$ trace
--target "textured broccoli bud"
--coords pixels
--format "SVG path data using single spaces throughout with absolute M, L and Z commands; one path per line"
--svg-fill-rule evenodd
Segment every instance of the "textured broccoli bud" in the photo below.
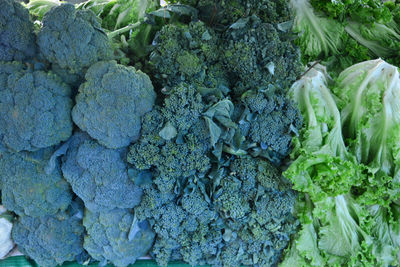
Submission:
M 216 205 L 217 210 L 225 223 L 224 244 L 221 250 L 220 259 L 224 266 L 238 266 L 242 265 L 261 266 L 275 266 L 278 262 L 283 251 L 288 244 L 290 235 L 295 233 L 298 224 L 292 213 L 296 195 L 291 189 L 290 183 L 284 179 L 276 168 L 265 160 L 246 156 L 246 157 L 233 159 L 224 173 L 214 184 L 213 201 Z
M 64 180 L 62 175 L 59 161 L 57 160 L 55 166 L 49 171 L 47 171 L 48 162 L 54 150 L 49 148 L 30 153 L 25 152 L 15 153 L 9 153 L 5 152 L 1 153 L 0 164 L 0 176 L 2 191 L 2 203 L 10 210 L 21 216 L 26 215 L 34 217 L 49 215 L 54 214 L 60 211 L 66 210 L 71 202 L 72 195 L 68 183 Z
M 220 87 L 228 87 L 229 82 L 227 80 L 221 66 L 217 61 L 219 56 L 218 40 L 218 36 L 211 28 L 207 27 L 204 23 L 199 21 L 191 23 L 188 25 L 177 25 L 171 24 L 164 26 L 156 36 L 153 43 L 154 49 L 150 56 L 150 62 L 153 67 L 154 76 L 156 81 L 162 86 L 172 87 L 182 82 L 184 82 L 206 88 L 205 90 L 220 89 Z
M 242 102 L 247 108 L 242 116 L 244 118 L 241 122 L 241 126 L 245 129 L 244 134 L 249 137 L 250 141 L 258 144 L 261 149 L 267 151 L 271 158 L 279 160 L 286 157 L 290 152 L 292 148 L 292 141 L 293 135 L 297 133 L 301 128 L 302 124 L 302 117 L 300 112 L 292 102 L 283 94 L 270 94 L 261 92 L 247 91 L 241 98 Z
M 140 134 L 141 122 L 141 118 L 144 114 L 152 109 L 156 96 L 151 82 L 148 76 L 132 67 L 128 67 L 118 64 L 114 61 L 102 61 L 91 66 L 86 73 L 86 82 L 81 85 L 79 89 L 79 93 L 76 97 L 76 104 L 72 111 L 72 115 L 73 121 L 77 124 L 80 129 L 85 131 L 93 138 L 99 141 L 99 143 L 109 148 L 122 148 L 137 140 Z
M 179 3 L 190 5 L 196 7 L 199 11 L 200 19 L 206 23 L 220 27 L 224 25 L 229 25 L 235 22 L 239 19 L 253 15 L 256 15 L 261 18 L 264 22 L 273 23 L 277 23 L 289 21 L 292 18 L 288 2 L 289 1 L 283 0 L 232 0 L 228 1 L 224 0 L 180 0 Z
M 78 132 L 71 139 L 69 150 L 63 158 L 62 171 L 65 178 L 71 185 L 73 190 L 84 202 L 87 209 L 94 211 L 104 211 L 116 208 L 131 208 L 140 203 L 142 192 L 140 188 L 134 184 L 128 175 L 128 169 L 127 165 L 124 161 L 126 154 L 125 149 L 116 150 L 105 148 L 89 137 L 86 133 Z
M 83 253 L 83 236 L 84 230 L 81 219 L 75 216 L 71 216 L 64 212 L 60 212 L 55 215 L 51 216 L 35 217 L 23 216 L 18 219 L 14 225 L 12 231 L 12 236 L 20 251 L 34 260 L 41 266 L 46 267 L 53 267 L 61 264 L 66 261 L 74 261 L 76 257 Z
M 66 140 L 72 135 L 72 124 L 71 117 L 72 101 L 70 98 L 70 88 L 62 82 L 60 78 L 54 74 L 49 72 L 28 70 L 22 63 L 13 62 L 9 63 L 0 63 L 0 141 L 11 150 L 16 151 L 26 150 L 33 151 L 54 145 Z
M 231 26 L 224 34 L 225 45 L 221 60 L 224 62 L 227 70 L 237 82 L 233 90 L 239 95 L 250 89 L 268 89 L 271 87 L 280 90 L 290 87 L 302 70 L 302 65 L 300 59 L 300 50 L 296 47 L 291 39 L 287 35 L 279 31 L 274 25 L 262 22 L 258 17 L 253 16 L 245 18 Z
M 181 84 L 171 89 L 164 101 L 164 106 L 161 108 L 156 108 L 144 116 L 142 121 L 143 127 L 141 139 L 136 143 L 131 146 L 127 158 L 128 162 L 132 164 L 139 169 L 149 169 L 155 167 L 159 177 L 156 181 L 159 186 L 170 187 L 174 186 L 165 184 L 173 180 L 177 177 L 187 177 L 199 173 L 205 173 L 210 167 L 210 161 L 206 154 L 210 147 L 210 139 L 207 127 L 201 116 L 204 109 L 201 96 L 197 93 L 195 88 L 186 84 Z
M 89 67 L 97 61 L 111 59 L 112 55 L 111 44 L 107 36 L 101 28 L 101 24 L 99 20 L 93 12 L 89 10 L 76 10 L 72 4 L 63 4 L 54 7 L 43 16 L 43 26 L 40 30 L 37 37 L 37 41 L 40 51 L 45 58 L 51 63 L 57 64 L 62 68 L 74 73 L 83 75 L 85 69 Z
M 95 213 L 86 209 L 83 223 L 86 229 L 87 233 L 84 239 L 84 247 L 93 258 L 102 262 L 108 261 L 117 266 L 126 266 L 135 263 L 136 259 L 146 255 L 153 243 L 155 235 L 151 229 L 147 221 L 138 221 L 134 215 L 127 209 L 115 209 L 107 212 Z
M 33 25 L 29 18 L 29 13 L 27 9 L 23 7 L 20 3 L 14 0 L 2 0 L 0 3 L 0 61 L 11 61 L 15 60 L 22 61 L 30 58 L 34 56 L 36 47 Z

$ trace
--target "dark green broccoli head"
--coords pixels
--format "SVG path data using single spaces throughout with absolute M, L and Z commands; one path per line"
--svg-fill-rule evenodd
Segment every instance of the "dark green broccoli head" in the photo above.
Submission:
M 0 160 L 0 176 L 2 191 L 2 202 L 8 210 L 10 210 L 21 216 L 25 215 L 35 217 L 55 214 L 59 211 L 66 210 L 71 202 L 72 195 L 68 183 L 64 180 L 61 172 L 60 163 L 57 161 L 53 169 L 48 172 L 47 168 L 49 160 L 55 149 L 49 148 L 30 153 L 25 152 L 15 153 L 2 152 Z
M 228 83 L 223 72 L 221 72 L 217 62 L 219 53 L 218 42 L 218 36 L 211 28 L 207 27 L 204 23 L 199 21 L 191 23 L 188 25 L 177 25 L 171 24 L 164 26 L 156 36 L 153 43 L 154 49 L 150 56 L 150 62 L 152 66 L 155 79 L 163 88 L 165 86 L 172 87 L 182 82 L 185 82 L 202 87 L 209 88 L 209 90 L 221 87 L 226 87 Z
M 12 237 L 21 252 L 33 259 L 41 266 L 46 267 L 52 267 L 63 264 L 66 261 L 74 261 L 77 257 L 83 253 L 83 237 L 84 229 L 82 225 L 82 220 L 75 216 L 71 216 L 64 212 L 60 212 L 54 215 L 39 217 L 22 216 L 14 223 L 12 231 Z
M 133 67 L 128 67 L 118 64 L 114 61 L 101 61 L 91 66 L 86 73 L 86 82 L 80 86 L 78 95 L 76 97 L 76 104 L 72 111 L 72 116 L 73 120 L 80 129 L 87 132 L 91 137 L 95 139 L 101 144 L 109 148 L 122 148 L 137 140 L 139 136 L 141 125 L 141 117 L 152 109 L 156 96 L 151 82 L 149 78 L 145 73 L 138 71 Z
M 247 157 L 233 159 L 222 176 L 214 185 L 213 201 L 218 212 L 224 221 L 225 225 L 224 244 L 221 251 L 220 259 L 223 265 L 232 266 L 248 265 L 255 266 L 272 266 L 276 265 L 289 240 L 289 236 L 296 231 L 297 223 L 292 214 L 296 196 L 290 185 L 273 165 L 262 159 Z M 249 179 L 253 185 L 252 189 L 245 185 Z
M 70 146 L 66 154 L 63 159 L 62 167 L 62 171 L 65 178 L 71 185 L 73 190 L 84 202 L 87 209 L 94 211 L 105 211 L 117 208 L 131 208 L 139 204 L 142 194 L 141 189 L 135 185 L 128 175 L 128 167 L 124 160 L 126 153 L 124 149 L 116 150 L 105 148 L 92 139 L 86 134 L 78 131 L 71 139 Z
M 84 239 L 84 247 L 93 258 L 104 263 L 110 262 L 116 266 L 126 266 L 134 263 L 140 257 L 145 256 L 151 247 L 155 236 L 147 221 L 138 221 L 129 209 L 113 209 L 113 210 L 97 213 L 86 210 L 83 222 L 87 232 Z
M 59 77 L 50 72 L 38 71 L 33 71 L 28 69 L 21 63 L 14 62 L 6 63 L 0 61 L 0 142 L 6 146 L 10 151 L 20 151 L 25 150 L 32 151 L 58 144 L 62 141 L 68 140 L 72 133 L 72 124 L 71 117 L 72 101 L 70 98 L 71 91 L 69 87 L 63 83 Z
M 206 154 L 210 147 L 210 140 L 207 127 L 202 118 L 201 115 L 204 110 L 201 97 L 196 91 L 194 87 L 184 84 L 180 84 L 172 89 L 165 99 L 163 107 L 158 107 L 143 117 L 142 122 L 143 126 L 142 135 L 138 142 L 132 145 L 128 154 L 128 162 L 132 164 L 139 169 L 146 169 L 155 168 L 156 173 L 167 181 L 172 177 L 187 177 L 199 173 L 205 173 L 210 167 L 210 161 Z M 161 179 L 159 183 L 164 183 Z
M 200 19 L 209 24 L 220 28 L 223 26 L 229 25 L 244 17 L 255 15 L 259 16 L 264 22 L 273 23 L 279 23 L 289 21 L 292 17 L 292 15 L 287 0 L 213 0 L 183 0 L 179 3 L 190 5 L 196 7 L 199 11 Z
M 62 69 L 66 69 L 72 73 L 78 74 L 83 76 L 85 70 L 97 61 L 111 59 L 112 53 L 111 44 L 107 36 L 101 28 L 101 24 L 99 20 L 93 12 L 89 10 L 76 10 L 72 4 L 63 4 L 54 7 L 47 13 L 43 16 L 43 26 L 40 30 L 37 37 L 37 41 L 41 54 L 51 63 L 59 65 Z
M 300 59 L 300 50 L 295 46 L 290 37 L 285 33 L 278 30 L 276 26 L 268 23 L 264 23 L 257 17 L 253 16 L 244 18 L 233 25 L 224 33 L 224 44 L 221 60 L 225 65 L 227 71 L 231 74 L 230 78 L 236 81 L 233 89 L 238 96 L 249 89 L 274 89 L 278 91 L 288 88 L 296 79 L 302 70 L 302 65 Z
M 269 94 L 262 92 L 248 91 L 240 97 L 242 102 L 246 107 L 242 117 L 241 126 L 243 130 L 243 134 L 253 143 L 257 143 L 259 148 L 269 154 L 270 158 L 278 160 L 286 157 L 290 152 L 292 148 L 292 141 L 293 135 L 297 133 L 302 127 L 302 117 L 300 112 L 294 104 L 282 93 Z
M 30 20 L 28 10 L 15 0 L 2 0 L 0 3 L 0 61 L 14 61 L 12 60 L 22 61 L 30 58 L 34 56 L 36 49 L 36 38 L 34 33 L 33 24 Z

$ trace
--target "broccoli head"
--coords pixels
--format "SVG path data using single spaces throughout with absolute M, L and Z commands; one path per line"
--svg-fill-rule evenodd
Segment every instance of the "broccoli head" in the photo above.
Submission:
M 247 156 L 233 159 L 221 177 L 213 185 L 215 189 L 213 200 L 217 210 L 224 222 L 224 245 L 221 250 L 220 260 L 224 266 L 239 266 L 243 265 L 260 266 L 275 266 L 278 262 L 283 251 L 288 244 L 290 235 L 296 232 L 297 222 L 292 214 L 296 196 L 295 192 L 290 189 L 291 185 L 281 176 L 281 172 L 268 162 L 263 159 Z
M 280 160 L 284 158 L 290 153 L 292 146 L 292 141 L 293 135 L 297 133 L 302 127 L 302 117 L 300 112 L 288 97 L 281 93 L 270 94 L 260 91 L 256 92 L 252 90 L 243 94 L 241 98 L 242 103 L 246 108 L 242 115 L 242 120 L 240 123 L 244 135 L 248 137 L 249 141 L 253 143 L 257 143 L 260 149 L 266 151 L 270 158 L 274 160 Z
M 117 266 L 126 266 L 135 263 L 136 259 L 146 255 L 153 243 L 155 235 L 151 229 L 147 221 L 138 221 L 132 212 L 127 209 L 113 209 L 113 210 L 97 213 L 86 210 L 83 222 L 87 232 L 84 239 L 84 247 L 93 258 L 104 263 L 108 261 Z
M 157 173 L 159 186 L 167 186 L 166 183 L 172 181 L 177 177 L 187 177 L 199 173 L 206 173 L 210 166 L 210 161 L 206 154 L 210 147 L 210 140 L 207 127 L 201 116 L 204 109 L 202 99 L 195 87 L 185 84 L 181 84 L 171 89 L 167 97 L 165 98 L 163 107 L 157 107 L 143 117 L 142 124 L 143 124 L 142 135 L 138 142 L 132 145 L 128 154 L 128 162 L 132 164 L 138 169 L 144 170 L 146 169 L 155 168 Z
M 231 79 L 236 81 L 233 89 L 237 96 L 250 89 L 268 89 L 283 90 L 290 87 L 302 70 L 302 64 L 300 60 L 300 50 L 294 44 L 291 38 L 288 34 L 281 32 L 272 24 L 264 23 L 256 16 L 244 18 L 234 24 L 224 33 L 223 37 L 225 44 L 221 56 L 221 60 L 224 64 L 227 72 L 231 73 Z
M 0 63 L 0 142 L 10 150 L 15 151 L 20 151 L 24 150 L 33 151 L 54 145 L 66 140 L 71 136 L 73 127 L 71 117 L 72 101 L 70 98 L 71 91 L 69 87 L 62 82 L 60 78 L 51 72 L 35 71 L 28 69 L 21 63 L 14 62 L 4 63 Z
M 124 161 L 126 154 L 125 149 L 116 150 L 105 148 L 92 139 L 85 133 L 77 131 L 71 139 L 67 153 L 63 158 L 62 167 L 62 171 L 65 178 L 71 185 L 73 191 L 84 201 L 86 208 L 92 211 L 105 211 L 117 208 L 131 208 L 140 203 L 142 192 L 140 188 L 134 184 L 128 175 L 128 169 L 127 165 Z
M 33 24 L 30 20 L 28 10 L 17 1 L 13 0 L 2 0 L 0 3 L 0 61 L 14 61 L 12 60 L 22 61 L 30 58 L 34 56 L 36 48 L 36 41 Z
M 5 152 L 1 153 L 0 164 L 0 176 L 2 191 L 2 203 L 10 210 L 21 216 L 25 215 L 35 217 L 54 214 L 60 211 L 66 210 L 71 202 L 72 195 L 68 184 L 63 178 L 61 171 L 60 162 L 56 160 L 55 166 L 49 172 L 47 166 L 54 149 L 49 148 L 29 153 L 28 152 L 12 153 Z
M 54 215 L 38 217 L 22 216 L 14 223 L 12 231 L 12 236 L 20 251 L 34 260 L 41 266 L 46 267 L 53 267 L 61 264 L 66 261 L 73 261 L 84 252 L 83 247 L 83 237 L 84 229 L 82 225 L 82 220 L 75 215 L 71 215 L 65 212 L 60 212 Z
M 256 15 L 261 18 L 263 22 L 274 23 L 279 23 L 288 21 L 292 18 L 288 2 L 285 0 L 229 0 L 231 1 L 223 0 L 181 0 L 180 3 L 190 5 L 196 7 L 199 11 L 200 19 L 207 23 L 220 28 L 225 25 L 229 25 L 244 17 L 247 17 L 252 15 Z
M 153 68 L 153 74 L 156 82 L 163 87 L 172 87 L 182 82 L 184 82 L 204 88 L 204 90 L 220 89 L 229 85 L 222 67 L 218 62 L 219 53 L 218 42 L 218 36 L 212 29 L 207 27 L 202 21 L 193 22 L 188 25 L 180 25 L 171 24 L 164 26 L 158 33 L 155 38 L 153 43 L 154 49 L 150 56 L 150 63 Z
M 133 67 L 128 67 L 118 64 L 114 61 L 101 61 L 91 66 L 86 73 L 86 82 L 80 86 L 78 95 L 76 97 L 76 104 L 72 111 L 72 116 L 73 120 L 81 130 L 86 131 L 91 137 L 95 139 L 101 144 L 109 148 L 122 148 L 137 140 L 140 134 L 141 122 L 141 118 L 144 114 L 152 109 L 156 96 L 151 82 L 148 76 L 142 72 L 137 70 Z
M 43 25 L 38 34 L 37 39 L 38 46 L 42 55 L 51 63 L 59 65 L 62 69 L 66 69 L 72 73 L 81 74 L 90 66 L 100 60 L 107 60 L 112 58 L 112 53 L 111 44 L 108 37 L 101 28 L 101 24 L 99 20 L 93 12 L 89 10 L 76 10 L 72 4 L 61 4 L 53 8 L 45 14 L 42 21 Z

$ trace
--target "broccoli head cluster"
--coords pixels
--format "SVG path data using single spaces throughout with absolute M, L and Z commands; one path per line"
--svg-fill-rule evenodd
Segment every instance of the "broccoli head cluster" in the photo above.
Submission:
M 290 188 L 290 184 L 284 180 L 279 170 L 264 158 L 251 156 L 252 149 L 234 151 L 235 141 L 249 138 L 235 121 L 234 107 L 231 101 L 223 96 L 219 98 L 202 95 L 199 87 L 182 83 L 166 91 L 164 100 L 142 118 L 142 129 L 141 136 L 137 142 L 131 145 L 126 159 L 138 170 L 151 174 L 140 180 L 140 186 L 143 190 L 142 202 L 133 209 L 138 220 L 148 220 L 156 234 L 155 242 L 150 252 L 159 265 L 166 266 L 170 260 L 182 260 L 192 265 L 235 266 L 245 265 L 268 266 L 276 264 L 289 241 L 289 237 L 296 229 L 297 223 L 292 213 L 295 198 L 295 194 Z M 271 116 L 279 99 L 269 99 L 265 96 L 265 100 L 271 100 L 262 108 L 260 100 L 260 108 L 251 112 L 258 112 L 265 117 Z M 277 111 L 285 115 L 283 107 L 276 107 Z M 244 100 L 238 106 L 240 113 L 244 105 Z M 250 119 L 250 127 L 255 122 Z M 257 107 L 249 102 L 251 108 Z M 288 151 L 291 144 L 286 143 Z
M 34 25 L 32 21 L 30 21 L 28 10 L 24 8 L 21 4 L 13 0 L 2 0 L 0 3 L 0 61 L 27 60 L 33 57 L 36 51 L 36 38 L 34 32 Z
M 37 43 L 40 51 L 44 58 L 51 63 L 57 65 L 61 68 L 74 74 L 82 74 L 85 70 L 98 61 L 103 60 L 111 59 L 112 55 L 112 50 L 110 41 L 108 37 L 101 27 L 101 22 L 91 10 L 76 10 L 72 4 L 62 4 L 51 9 L 43 18 L 43 25 L 40 30 L 37 37 Z
M 296 196 L 290 185 L 281 175 L 283 163 L 292 149 L 292 138 L 303 124 L 300 113 L 287 98 L 285 90 L 301 71 L 299 51 L 293 44 L 287 22 L 291 17 L 286 0 L 180 1 L 191 6 L 176 5 L 147 14 L 135 25 L 126 26 L 132 31 L 122 36 L 120 47 L 112 45 L 113 33 L 106 34 L 95 14 L 83 5 L 78 8 L 70 4 L 54 5 L 34 28 L 26 8 L 12 0 L 0 0 L 0 184 L 2 203 L 17 215 L 12 235 L 20 250 L 43 267 L 55 266 L 67 261 L 111 263 L 118 267 L 133 264 L 138 258 L 149 254 L 162 266 L 175 259 L 192 265 L 233 266 L 276 266 L 298 224 L 292 213 Z M 145 38 L 135 30 L 149 25 L 139 23 L 153 23 L 159 30 L 153 42 L 143 55 L 143 62 L 134 62 L 148 74 L 132 66 L 119 64 L 116 55 L 125 49 L 124 40 L 128 35 Z M 135 60 L 119 60 L 127 65 Z
M 56 75 L 50 72 L 40 71 L 36 71 L 26 68 L 24 64 L 17 62 L 0 62 L 0 142 L 12 151 L 23 151 L 21 150 L 33 151 L 58 144 L 62 141 L 66 140 L 71 136 L 73 127 L 71 117 L 71 111 L 73 104 L 71 98 L 71 89 Z

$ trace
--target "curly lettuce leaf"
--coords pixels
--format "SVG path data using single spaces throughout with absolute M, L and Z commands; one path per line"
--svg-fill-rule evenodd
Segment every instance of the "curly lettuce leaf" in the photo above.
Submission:
M 327 86 L 327 81 L 328 77 L 324 67 L 320 65 L 316 65 L 311 69 L 298 81 L 291 87 L 290 94 L 295 103 L 297 103 L 305 122 L 305 126 L 300 132 L 295 143 L 297 144 L 291 156 L 295 159 L 285 172 L 285 176 L 289 178 L 293 183 L 293 188 L 299 191 L 309 193 L 311 198 L 315 201 L 323 199 L 329 196 L 335 196 L 348 193 L 352 186 L 358 184 L 364 179 L 363 174 L 363 165 L 358 165 L 354 157 L 348 152 L 343 139 L 342 133 L 340 113 L 338 109 L 333 95 Z
M 394 181 L 398 184 L 398 175 L 397 170 L 399 165 L 400 153 L 400 79 L 397 67 L 389 64 L 381 59 L 377 59 L 356 64 L 342 72 L 337 79 L 337 85 L 333 90 L 341 101 L 340 102 L 343 131 L 344 136 L 348 139 L 352 151 L 360 163 L 368 165 L 371 170 L 376 173 L 382 173 L 395 178 Z M 386 185 L 381 185 L 387 188 Z

